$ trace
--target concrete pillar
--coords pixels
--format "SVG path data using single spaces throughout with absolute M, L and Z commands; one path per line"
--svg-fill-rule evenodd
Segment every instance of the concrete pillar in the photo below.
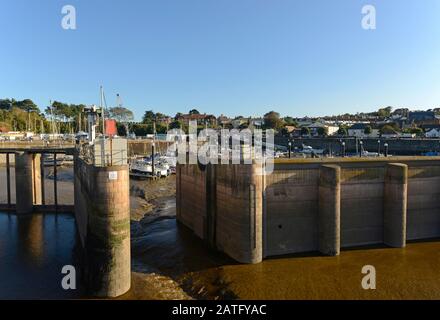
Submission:
M 86 255 L 86 284 L 90 293 L 94 296 L 103 297 L 116 297 L 125 293 L 130 289 L 131 283 L 130 225 L 129 171 L 127 165 L 120 166 L 98 167 L 88 164 L 84 164 L 87 168 L 87 175 L 81 179 L 91 179 L 87 181 L 81 181 L 86 200 L 87 214 L 87 229 L 85 245 Z
M 249 190 L 249 215 L 250 227 L 249 252 L 248 261 L 243 261 L 246 263 L 260 263 L 263 259 L 263 205 L 264 175 L 264 164 L 255 163 L 251 165 L 243 165 L 252 168 Z
M 339 255 L 340 251 L 340 194 L 341 190 L 340 185 L 340 180 L 341 170 L 339 166 L 333 165 L 324 165 L 320 167 L 319 190 L 319 208 L 318 221 L 319 251 L 326 255 L 334 256 Z
M 25 214 L 32 213 L 34 204 L 41 204 L 42 199 L 41 192 L 41 177 L 40 166 L 41 156 L 32 154 L 27 152 L 16 152 L 15 157 L 16 161 L 15 166 L 16 188 L 16 210 L 17 214 Z
M 216 172 L 217 164 L 208 164 L 206 168 L 206 215 L 205 238 L 211 248 L 216 248 L 216 218 L 217 211 L 216 186 Z
M 42 187 L 41 180 L 42 182 L 41 171 L 41 154 L 33 154 L 32 164 L 33 168 L 33 204 L 36 205 L 41 205 L 42 203 Z
M 181 174 L 182 166 L 181 164 L 177 164 L 176 167 L 176 217 L 177 221 L 180 221 L 181 213 Z
M 225 253 L 235 260 L 241 263 L 252 264 L 261 262 L 263 258 L 263 203 L 264 177 L 263 165 L 255 163 L 250 165 L 243 164 L 223 165 L 217 165 L 215 178 L 216 188 L 216 200 L 215 233 L 215 244 L 217 249 Z
M 384 190 L 384 243 L 392 247 L 402 248 L 406 246 L 406 231 L 407 209 L 407 195 L 408 173 L 408 166 L 404 164 L 394 163 L 388 163 L 386 169 L 385 183 Z

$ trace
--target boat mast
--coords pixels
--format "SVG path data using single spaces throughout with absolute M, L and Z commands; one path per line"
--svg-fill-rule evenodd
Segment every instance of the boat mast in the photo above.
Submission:
M 100 86 L 100 105 L 102 116 L 102 129 L 103 139 L 105 142 L 105 112 L 103 104 L 104 96 L 103 88 L 104 87 Z

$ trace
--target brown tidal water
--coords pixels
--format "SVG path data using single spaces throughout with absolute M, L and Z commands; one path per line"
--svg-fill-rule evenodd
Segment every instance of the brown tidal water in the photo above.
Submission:
M 257 265 L 226 265 L 215 270 L 203 272 L 197 276 L 212 279 L 210 272 L 216 273 L 236 296 L 241 299 L 391 299 L 440 299 L 440 242 L 411 243 L 404 249 L 380 248 L 360 248 L 356 250 L 343 251 L 339 257 L 308 256 L 298 257 L 288 257 L 268 259 Z M 364 276 L 361 272 L 363 265 L 373 265 L 376 269 L 376 290 L 364 290 L 361 286 L 361 281 Z
M 406 248 L 400 249 L 384 247 L 367 247 L 345 250 L 337 257 L 327 257 L 314 253 L 270 258 L 257 265 L 239 265 L 224 255 L 209 249 L 185 227 L 178 224 L 174 218 L 159 218 L 151 220 L 144 224 L 132 225 L 132 241 L 133 269 L 142 272 L 154 271 L 173 279 L 192 297 L 204 299 L 420 299 L 440 299 L 440 241 L 409 243 Z M 365 290 L 360 286 L 364 275 L 361 271 L 364 265 L 373 265 L 376 270 L 376 290 Z
M 209 248 L 188 229 L 175 220 L 175 178 L 171 177 L 156 183 L 131 180 L 132 219 L 131 223 L 132 241 L 132 289 L 121 299 L 346 299 L 440 299 L 440 240 L 435 241 L 411 243 L 404 249 L 381 247 L 360 248 L 342 251 L 340 257 L 324 257 L 316 253 L 269 258 L 257 265 L 241 265 L 224 255 Z M 62 265 L 75 264 L 76 229 L 74 217 L 70 215 L 41 214 L 18 217 L 12 214 L 0 213 L 0 299 L 58 299 L 87 298 L 81 291 L 65 291 L 60 287 Z M 362 275 L 361 270 L 364 265 L 374 265 L 377 277 L 376 290 L 364 290 L 361 286 Z M 61 185 L 66 201 L 70 201 L 72 184 L 70 169 L 65 169 Z
M 226 257 L 207 248 L 184 227 L 178 225 L 173 217 L 156 220 L 144 226 L 145 230 L 137 231 L 133 238 L 132 249 L 133 288 L 123 299 L 186 299 L 191 297 L 202 299 L 440 299 L 440 242 L 411 243 L 404 249 L 378 248 L 365 248 L 343 251 L 339 257 L 305 256 L 294 256 L 268 259 L 257 265 L 240 265 Z M 61 267 L 67 264 L 75 265 L 74 252 L 76 231 L 74 217 L 67 215 L 38 215 L 22 217 L 0 213 L 0 299 L 69 299 L 87 297 L 80 291 L 66 291 L 61 288 Z M 361 289 L 362 268 L 366 264 L 375 266 L 377 273 L 377 290 L 367 290 Z

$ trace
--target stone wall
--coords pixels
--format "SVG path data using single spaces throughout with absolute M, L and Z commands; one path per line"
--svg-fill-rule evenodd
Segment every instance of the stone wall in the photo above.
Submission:
M 131 281 L 130 226 L 129 179 L 128 165 L 104 167 L 96 167 L 75 156 L 75 214 L 80 237 L 84 250 L 84 274 L 85 282 L 91 294 L 100 297 L 114 297 L 124 294 L 130 289 Z

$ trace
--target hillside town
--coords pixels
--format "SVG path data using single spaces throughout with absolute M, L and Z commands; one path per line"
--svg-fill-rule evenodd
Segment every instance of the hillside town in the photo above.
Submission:
M 178 128 L 186 131 L 190 122 L 196 122 L 199 128 L 228 129 L 274 129 L 279 136 L 286 136 L 291 138 L 306 137 L 330 137 L 381 138 L 440 138 L 440 108 L 414 111 L 407 108 L 379 108 L 377 112 L 349 114 L 335 116 L 307 117 L 282 116 L 274 110 L 260 116 L 243 116 L 229 117 L 223 114 L 217 115 L 203 113 L 194 108 L 187 113 L 178 112 L 174 117 L 150 110 L 146 110 L 141 121 L 134 121 L 133 113 L 130 109 L 119 105 L 105 109 L 104 115 L 109 127 L 112 120 L 116 129 L 115 134 L 132 138 L 143 137 L 156 133 L 164 134 L 171 129 Z M 12 99 L 0 99 L 0 140 L 59 139 L 73 137 L 86 131 L 85 104 L 68 104 L 55 101 L 43 111 L 30 99 L 19 101 Z

